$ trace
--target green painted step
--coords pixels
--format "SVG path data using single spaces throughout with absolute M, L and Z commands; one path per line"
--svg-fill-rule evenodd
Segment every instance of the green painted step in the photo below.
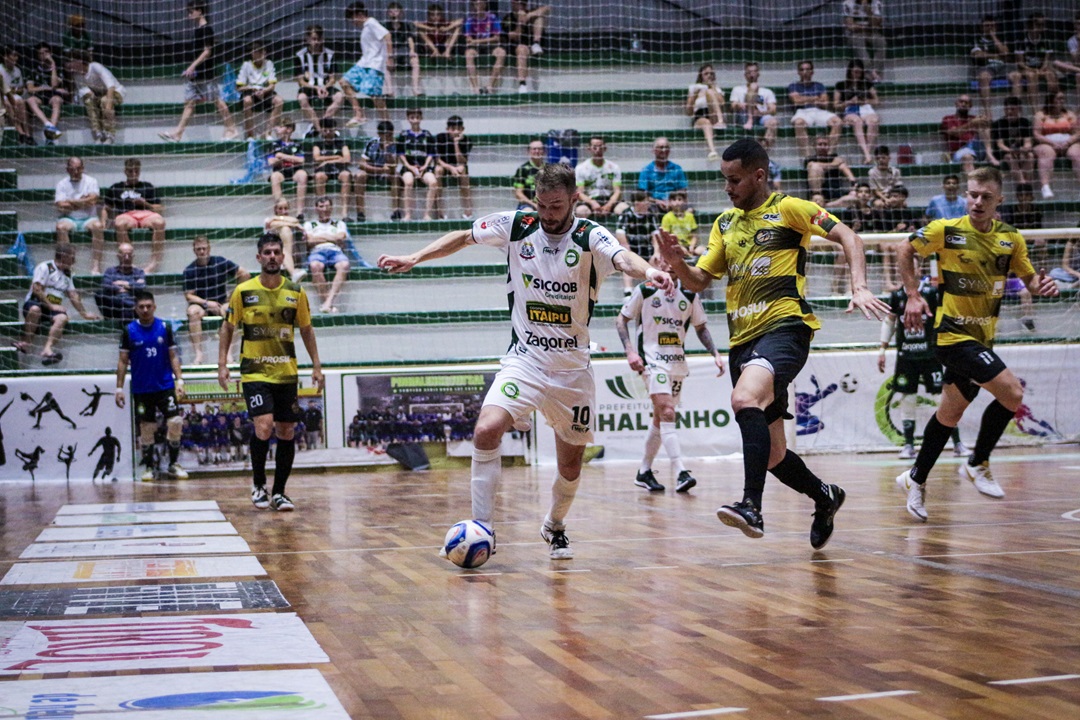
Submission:
M 0 322 L 16 322 L 21 321 L 20 309 L 22 304 L 22 300 L 10 299 L 5 300 L 0 300 Z

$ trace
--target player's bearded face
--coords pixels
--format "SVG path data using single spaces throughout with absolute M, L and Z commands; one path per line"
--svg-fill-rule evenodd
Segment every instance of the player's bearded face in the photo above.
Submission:
M 563 234 L 570 229 L 573 219 L 573 211 L 572 194 L 563 190 L 556 189 L 537 194 L 535 198 L 540 218 L 541 226 L 545 233 L 552 235 Z
M 279 273 L 283 259 L 283 251 L 280 245 L 269 244 L 263 247 L 258 256 L 258 261 L 263 272 L 273 275 Z

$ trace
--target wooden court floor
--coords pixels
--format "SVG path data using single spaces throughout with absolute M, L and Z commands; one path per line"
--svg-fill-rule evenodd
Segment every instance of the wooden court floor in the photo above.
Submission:
M 687 496 L 649 493 L 633 485 L 634 463 L 597 462 L 588 466 L 567 529 L 577 556 L 571 561 L 551 561 L 537 531 L 549 498 L 550 467 L 506 469 L 499 497 L 498 555 L 477 571 L 461 571 L 435 555 L 447 526 L 469 515 L 468 471 L 296 475 L 289 486 L 298 512 L 281 515 L 251 507 L 244 478 L 149 484 L 0 483 L 0 575 L 66 503 L 216 499 L 328 655 L 331 663 L 317 665 L 352 718 L 470 720 L 489 718 L 685 718 L 730 715 L 752 718 L 1080 718 L 1080 450 L 1075 446 L 997 452 L 993 467 L 1008 496 L 1002 500 L 986 499 L 956 477 L 956 459 L 944 457 L 929 482 L 927 524 L 913 523 L 892 480 L 904 464 L 885 454 L 809 457 L 811 469 L 849 492 L 830 545 L 816 554 L 808 545 L 811 503 L 772 480 L 765 491 L 766 537 L 754 541 L 716 521 L 714 510 L 741 496 L 741 460 L 692 461 L 700 485 Z M 250 665 L 225 670 L 264 668 L 254 656 Z M 672 479 L 661 462 L 660 482 Z

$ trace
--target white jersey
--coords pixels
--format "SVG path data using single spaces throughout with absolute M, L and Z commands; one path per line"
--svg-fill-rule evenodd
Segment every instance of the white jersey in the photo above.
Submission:
M 613 258 L 623 249 L 605 228 L 591 221 L 576 218 L 570 231 L 560 236 L 550 236 L 541 228 L 539 216 L 534 212 L 501 212 L 480 218 L 472 225 L 472 238 L 477 243 L 506 250 L 508 264 L 507 289 L 513 332 L 507 356 L 527 357 L 540 368 L 549 371 L 580 369 L 590 366 L 589 323 L 602 280 L 614 271 Z
M 697 327 L 706 323 L 707 318 L 699 296 L 677 284 L 675 292 L 671 296 L 649 283 L 637 285 L 621 309 L 621 316 L 637 323 L 637 351 L 650 371 L 660 371 L 676 377 L 685 377 L 688 373 L 684 351 L 685 336 L 689 326 Z
M 88 66 L 86 73 L 77 77 L 80 87 L 78 93 L 79 97 L 85 102 L 88 95 L 104 96 L 109 90 L 113 90 L 122 100 L 126 92 L 124 87 L 107 67 L 97 62 L 91 62 Z
M 37 299 L 33 293 L 33 283 L 42 285 L 46 297 L 50 303 L 59 305 L 63 303 L 63 299 L 74 287 L 71 277 L 56 266 L 53 260 L 40 262 L 35 268 L 32 278 L 31 290 L 27 294 L 25 300 Z
M 775 94 L 770 88 L 758 85 L 757 100 L 755 104 L 759 116 L 769 113 L 769 105 L 771 104 L 775 107 L 777 101 Z M 733 104 L 740 103 L 745 104 L 748 91 L 747 85 L 743 84 L 738 86 L 733 87 L 730 95 L 729 102 Z
M 271 60 L 265 59 L 261 67 L 256 67 L 253 61 L 248 60 L 243 63 L 237 77 L 236 84 L 238 88 L 246 88 L 266 89 L 276 84 L 277 80 L 275 67 Z
M 622 184 L 621 171 L 618 165 L 609 160 L 605 160 L 601 166 L 597 167 L 591 158 L 577 165 L 575 169 L 576 183 L 585 195 L 599 202 L 606 202 Z
M 365 22 L 361 31 L 361 58 L 355 65 L 364 68 L 373 69 L 385 73 L 387 60 L 387 50 L 384 40 L 390 33 L 383 25 L 373 18 L 369 17 Z
M 331 248 L 340 249 L 339 244 L 335 241 L 327 238 L 338 235 L 348 236 L 348 230 L 344 220 L 335 221 L 331 219 L 325 222 L 316 219 L 304 223 L 304 230 L 309 242 L 316 241 L 315 248 Z
M 91 176 L 83 174 L 77 186 L 72 183 L 69 177 L 65 177 L 57 184 L 53 202 L 79 200 L 93 196 L 100 196 L 100 189 L 97 180 Z M 96 213 L 96 207 L 75 209 L 68 212 L 66 217 L 77 220 L 86 220 Z

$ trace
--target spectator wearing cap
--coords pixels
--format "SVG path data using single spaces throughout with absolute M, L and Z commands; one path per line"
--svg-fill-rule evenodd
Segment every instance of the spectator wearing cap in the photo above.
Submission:
M 463 120 L 460 116 L 454 115 L 447 118 L 446 131 L 436 135 L 434 143 L 435 151 L 435 173 L 438 180 L 438 189 L 437 206 L 441 215 L 445 216 L 445 210 L 442 205 L 442 189 L 448 176 L 456 179 L 458 183 L 463 218 L 468 219 L 473 217 L 473 207 L 468 166 L 468 161 L 472 146 L 472 140 L 465 135 L 465 128 Z
M 366 218 L 366 190 L 370 179 L 381 185 L 389 185 L 391 192 L 393 211 L 392 219 L 398 219 L 401 211 L 397 209 L 400 188 L 396 170 L 398 162 L 397 151 L 394 141 L 394 126 L 391 121 L 383 120 L 377 124 L 377 136 L 367 142 L 358 161 L 358 169 L 354 181 L 355 200 L 357 209 L 357 222 L 364 222 Z

